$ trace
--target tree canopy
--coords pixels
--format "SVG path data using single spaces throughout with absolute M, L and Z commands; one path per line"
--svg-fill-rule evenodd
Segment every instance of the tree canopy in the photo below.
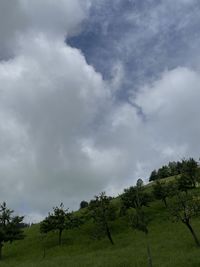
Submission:
M 101 231 L 107 236 L 111 243 L 112 244 L 114 244 L 114 242 L 112 238 L 110 227 L 110 222 L 116 219 L 116 210 L 115 206 L 111 203 L 112 198 L 107 196 L 106 195 L 104 191 L 97 196 L 94 197 L 96 198 L 90 201 L 89 206 L 90 215 L 92 218 L 94 222 L 100 231 Z
M 54 230 L 57 231 L 58 231 L 58 241 L 59 245 L 61 245 L 62 239 L 62 234 L 64 230 L 70 229 L 76 227 L 77 227 L 81 224 L 81 220 L 77 217 L 71 212 L 68 211 L 68 209 L 64 209 L 64 206 L 62 202 L 60 205 L 60 207 L 54 207 L 53 209 L 53 213 L 49 213 L 49 215 L 42 221 L 40 225 L 40 229 L 41 233 L 47 233 Z
M 5 202 L 3 202 L 0 206 L 0 260 L 2 257 L 2 248 L 4 244 L 4 243 L 9 242 L 11 243 L 16 240 L 20 240 L 24 238 L 25 237 L 22 227 L 21 229 L 21 224 L 24 218 L 23 216 L 13 216 L 11 215 L 15 212 L 12 210 L 8 209 Z

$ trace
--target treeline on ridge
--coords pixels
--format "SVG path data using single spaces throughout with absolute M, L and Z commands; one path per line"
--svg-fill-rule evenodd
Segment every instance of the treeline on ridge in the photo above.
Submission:
M 149 180 L 149 182 L 154 181 L 159 179 L 163 179 L 169 177 L 179 175 L 185 172 L 189 168 L 195 168 L 198 166 L 198 162 L 193 158 L 188 158 L 190 159 L 184 159 L 181 161 L 173 161 L 168 163 L 168 165 L 164 165 L 160 168 L 157 170 L 153 170 L 150 175 Z

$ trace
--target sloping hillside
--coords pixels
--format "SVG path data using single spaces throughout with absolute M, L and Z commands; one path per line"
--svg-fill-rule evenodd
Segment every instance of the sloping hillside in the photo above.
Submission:
M 108 267 L 114 266 L 118 267 L 139 266 L 137 267 L 147 266 L 147 262 L 146 241 L 143 233 L 129 228 L 128 221 L 122 217 L 113 223 L 112 228 L 113 237 L 115 244 L 113 247 L 106 238 L 99 240 L 95 240 L 92 236 L 93 223 L 89 222 L 78 229 L 69 230 L 64 232 L 62 246 L 57 246 L 57 233 L 50 233 L 45 237 L 40 234 L 39 229 L 39 225 L 35 225 L 26 230 L 26 237 L 24 240 L 15 242 L 4 247 L 3 252 L 4 257 L 1 263 L 1 267 L 30 267 L 34 266 L 41 267 L 64 267 L 68 266 L 81 267 L 91 266 Z M 188 230 L 182 223 L 173 223 L 166 209 L 161 201 L 153 201 L 146 210 L 151 216 L 151 221 L 149 229 L 149 239 L 152 255 L 154 267 L 187 267 L 195 267 L 200 266 L 200 256 L 199 258 L 200 249 L 196 247 Z M 197 218 L 191 221 L 198 235 L 200 236 L 200 219 Z

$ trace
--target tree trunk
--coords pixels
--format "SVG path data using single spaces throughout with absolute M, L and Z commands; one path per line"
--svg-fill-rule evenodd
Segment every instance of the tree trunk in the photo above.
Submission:
M 64 230 L 60 229 L 59 232 L 59 238 L 58 242 L 59 240 L 59 245 L 61 245 L 62 231 Z
M 188 228 L 190 231 L 194 239 L 197 246 L 200 247 L 200 243 L 195 232 L 194 231 L 190 223 L 188 222 L 185 223 Z
M 147 249 L 148 261 L 148 265 L 149 267 L 153 267 L 152 263 L 152 259 L 151 252 L 148 239 L 148 233 L 144 234 L 146 235 L 146 239 Z
M 113 246 L 114 244 L 110 231 L 110 230 L 107 223 L 105 225 L 106 229 L 106 233 L 108 238 L 110 241 Z

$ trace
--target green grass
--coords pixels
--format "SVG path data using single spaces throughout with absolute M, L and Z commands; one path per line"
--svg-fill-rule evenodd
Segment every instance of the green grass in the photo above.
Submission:
M 63 236 L 63 244 L 59 247 L 56 233 L 49 234 L 44 239 L 39 232 L 39 226 L 35 225 L 26 230 L 26 237 L 24 240 L 15 242 L 12 244 L 7 244 L 3 249 L 3 259 L 0 266 L 5 267 L 64 267 L 68 266 L 73 267 L 128 267 L 132 266 L 139 267 L 147 266 L 147 262 L 146 241 L 143 233 L 130 229 L 125 219 L 121 218 L 113 224 L 113 237 L 115 244 L 113 247 L 106 238 L 99 240 L 92 240 L 90 232 L 93 224 L 89 223 L 77 229 L 66 231 Z M 152 215 L 152 220 L 149 229 L 149 239 L 151 248 L 154 267 L 200 267 L 200 249 L 196 247 L 192 238 L 187 228 L 181 223 L 173 223 L 168 214 L 161 201 L 153 201 L 147 210 Z M 191 222 L 200 237 L 200 219 L 196 219 Z M 46 248 L 46 254 L 45 258 L 43 257 L 44 251 L 44 245 Z

